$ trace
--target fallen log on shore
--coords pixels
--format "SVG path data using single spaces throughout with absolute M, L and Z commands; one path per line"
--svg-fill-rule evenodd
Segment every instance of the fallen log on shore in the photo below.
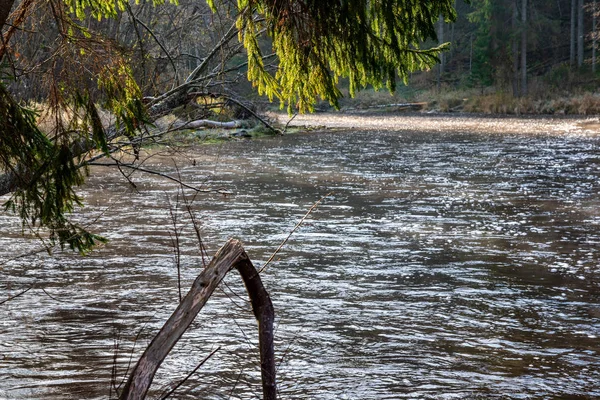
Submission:
M 223 122 L 204 119 L 191 121 L 183 122 L 179 122 L 173 125 L 170 130 L 190 129 L 209 128 L 216 128 L 231 129 L 240 128 L 244 126 L 243 121 L 237 120 Z

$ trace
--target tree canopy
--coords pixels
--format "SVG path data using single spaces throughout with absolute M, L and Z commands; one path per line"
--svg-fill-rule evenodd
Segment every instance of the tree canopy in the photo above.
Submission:
M 0 195 L 12 193 L 4 208 L 19 214 L 26 228 L 49 228 L 51 244 L 68 245 L 81 252 L 89 250 L 99 238 L 71 222 L 67 216 L 80 202 L 74 187 L 83 183 L 87 173 L 86 162 L 95 153 L 110 156 L 110 143 L 117 138 L 126 138 L 134 148 L 145 131 L 143 127 L 180 103 L 193 92 L 197 93 L 200 84 L 223 72 L 226 64 L 207 70 L 211 62 L 216 63 L 216 49 L 203 56 L 183 83 L 179 81 L 172 58 L 151 29 L 141 21 L 132 8 L 147 5 L 118 0 L 50 0 L 41 6 L 30 0 L 0 0 L 0 21 L 5 28 L 0 53 L 4 61 L 0 86 L 0 165 L 4 174 L 0 176 Z M 213 48 L 223 50 L 236 33 L 247 57 L 247 77 L 260 93 L 277 100 L 289 110 L 312 111 L 319 97 L 336 106 L 341 93 L 337 86 L 340 78 L 348 78 L 351 94 L 368 85 L 395 90 L 396 78 L 406 80 L 410 72 L 435 65 L 438 53 L 447 45 L 423 48 L 427 39 L 436 39 L 434 24 L 440 18 L 450 21 L 455 18 L 452 0 L 384 0 L 380 1 L 356 0 L 323 1 L 313 0 L 241 0 L 237 2 L 208 0 L 208 4 L 214 13 L 231 16 L 236 21 Z M 171 89 L 148 93 L 153 87 L 146 83 L 152 78 L 136 76 L 133 47 L 139 46 L 142 64 L 147 60 L 142 41 L 142 31 L 147 31 L 165 52 L 176 73 L 175 81 Z M 26 81 L 28 74 L 43 74 L 47 77 L 35 99 L 29 99 L 11 90 L 12 82 Z M 107 34 L 118 31 L 118 22 L 127 15 L 139 42 L 129 48 Z M 24 106 L 26 100 L 37 100 L 51 111 L 55 123 L 49 132 L 38 127 L 36 112 Z M 39 46 L 22 50 L 12 40 L 20 27 L 24 36 L 31 32 L 43 33 Z M 114 122 L 107 127 L 98 116 L 105 109 L 114 117 Z M 264 59 L 276 55 L 276 67 L 267 66 Z M 191 2 L 191 16 L 197 15 L 200 4 Z M 27 57 L 34 61 L 21 67 L 14 66 Z M 227 58 L 239 51 L 233 46 L 228 48 Z M 118 21 L 112 25 L 104 22 L 107 18 Z M 156 7 L 164 3 L 160 0 L 151 2 Z M 143 101 L 144 94 L 152 96 L 150 101 Z
M 351 96 L 357 90 L 370 84 L 379 89 L 384 83 L 390 90 L 394 90 L 397 76 L 406 81 L 409 73 L 432 66 L 437 60 L 437 54 L 446 46 L 424 49 L 420 48 L 427 39 L 436 39 L 434 23 L 441 17 L 449 21 L 456 17 L 450 1 L 438 0 L 433 1 L 389 0 L 376 2 L 363 0 L 327 1 L 311 1 L 246 0 L 238 2 L 241 11 L 238 23 L 240 38 L 247 50 L 249 67 L 248 77 L 257 87 L 260 93 L 267 94 L 271 99 L 277 97 L 289 107 L 297 106 L 301 111 L 312 110 L 315 100 L 318 96 L 334 105 L 341 95 L 336 86 L 339 77 L 348 77 Z M 264 28 L 273 40 L 273 48 L 278 57 L 279 65 L 274 76 L 264 71 L 258 37 Z

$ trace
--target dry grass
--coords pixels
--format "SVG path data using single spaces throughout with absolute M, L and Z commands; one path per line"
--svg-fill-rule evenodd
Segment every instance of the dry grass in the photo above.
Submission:
M 50 136 L 59 131 L 58 127 L 62 124 L 63 127 L 70 126 L 81 126 L 82 122 L 82 118 L 76 111 L 72 110 L 61 109 L 57 111 L 46 104 L 40 103 L 28 103 L 27 107 L 37 112 L 37 117 L 36 121 L 38 126 L 41 131 Z M 98 113 L 102 123 L 105 129 L 114 123 L 114 116 L 107 111 L 99 108 Z
M 365 109 L 380 105 L 413 102 L 423 102 L 428 104 L 424 109 L 442 112 L 449 112 L 458 111 L 474 113 L 519 115 L 595 115 L 600 114 L 600 93 L 590 92 L 574 94 L 554 93 L 536 87 L 531 96 L 516 98 L 506 91 L 496 91 L 492 88 L 488 88 L 483 92 L 479 89 L 443 90 L 439 94 L 436 90 L 412 91 L 402 88 L 392 96 L 386 90 L 375 91 L 370 89 L 358 93 L 355 99 L 344 98 L 341 103 L 343 109 Z
M 491 95 L 471 97 L 466 103 L 464 111 L 469 112 L 474 112 L 522 115 L 527 114 L 552 115 L 595 115 L 600 113 L 600 95 L 591 93 L 569 97 L 561 97 L 545 99 L 535 99 L 531 97 L 515 98 L 507 94 L 500 93 Z

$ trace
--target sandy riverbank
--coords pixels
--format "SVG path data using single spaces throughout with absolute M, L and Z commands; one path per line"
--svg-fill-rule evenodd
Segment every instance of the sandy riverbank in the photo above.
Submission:
M 477 133 L 482 132 L 504 134 L 551 135 L 600 136 L 600 116 L 533 116 L 521 117 L 474 114 L 408 113 L 396 114 L 380 113 L 360 114 L 338 113 L 316 113 L 295 116 L 288 125 L 291 127 L 320 127 L 328 129 L 381 130 L 388 130 L 411 132 Z M 279 122 L 284 125 L 289 121 L 290 117 L 286 114 L 274 114 Z

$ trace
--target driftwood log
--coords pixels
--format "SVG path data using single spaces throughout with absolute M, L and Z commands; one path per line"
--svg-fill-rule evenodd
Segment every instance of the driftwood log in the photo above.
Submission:
M 249 259 L 240 241 L 230 239 L 215 255 L 209 264 L 195 280 L 190 290 L 164 325 L 148 346 L 134 368 L 118 399 L 123 400 L 144 399 L 157 370 L 165 358 L 189 326 L 223 278 L 233 268 L 238 270 L 246 287 L 259 328 L 259 340 L 263 396 L 265 400 L 276 400 L 275 363 L 274 357 L 273 334 L 274 310 L 269 296 L 264 287 L 257 271 Z
M 190 121 L 176 123 L 169 129 L 173 130 L 190 129 L 197 129 L 206 127 L 209 128 L 216 128 L 231 129 L 240 128 L 244 126 L 244 122 L 239 120 L 235 120 L 226 122 L 215 121 L 202 119 Z

